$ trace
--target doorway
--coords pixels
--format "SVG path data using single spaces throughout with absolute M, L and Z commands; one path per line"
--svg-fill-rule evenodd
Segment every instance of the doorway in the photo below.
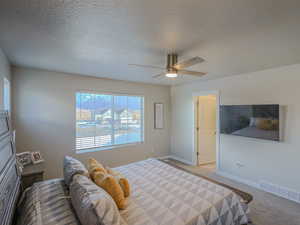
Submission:
M 218 110 L 219 106 L 218 95 L 219 94 L 210 93 L 206 94 L 202 94 L 194 97 L 195 107 L 195 140 L 196 164 L 197 166 L 211 171 L 215 171 L 217 166 L 217 158 L 218 136 Z

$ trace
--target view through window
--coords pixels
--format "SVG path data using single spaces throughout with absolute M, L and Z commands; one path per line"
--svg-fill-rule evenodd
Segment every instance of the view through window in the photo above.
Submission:
M 143 142 L 143 116 L 144 112 L 143 108 L 144 102 L 144 98 L 140 96 L 114 95 L 77 92 L 76 95 L 76 150 L 80 150 L 113 146 L 118 145 Z

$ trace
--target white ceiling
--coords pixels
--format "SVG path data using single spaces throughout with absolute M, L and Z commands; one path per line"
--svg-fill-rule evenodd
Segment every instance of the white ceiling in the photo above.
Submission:
M 212 79 L 300 62 L 300 0 L 161 0 L 0 0 L 0 46 L 8 56 L 11 62 L 15 65 L 116 79 L 161 84 L 175 84 L 192 81 L 196 79 Z M 161 72 L 155 69 L 148 69 L 129 67 L 128 63 L 146 64 L 164 66 L 165 62 L 165 57 L 168 52 L 178 52 L 180 56 L 179 60 L 198 55 L 205 58 L 206 62 L 189 69 L 208 72 L 207 76 L 200 78 L 187 77 L 174 80 L 165 79 L 161 80 L 153 79 L 151 76 Z

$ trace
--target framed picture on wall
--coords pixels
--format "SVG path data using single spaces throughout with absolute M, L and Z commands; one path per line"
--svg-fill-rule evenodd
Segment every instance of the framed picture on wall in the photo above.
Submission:
M 31 152 L 24 152 L 16 154 L 17 161 L 23 166 L 21 167 L 23 167 L 32 163 Z
M 164 107 L 163 103 L 154 103 L 154 128 L 157 129 L 163 129 L 164 127 Z
M 43 162 L 44 161 L 40 153 L 41 152 L 32 152 L 31 155 L 32 160 L 33 164 L 37 164 Z

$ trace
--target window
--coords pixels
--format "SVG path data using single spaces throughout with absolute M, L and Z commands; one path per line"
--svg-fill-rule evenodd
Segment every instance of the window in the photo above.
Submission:
M 4 78 L 3 83 L 4 81 L 3 92 L 3 100 L 4 110 L 8 111 L 9 113 L 11 109 L 9 108 L 11 107 L 10 104 L 10 81 L 8 79 Z
M 144 98 L 140 96 L 130 96 L 120 95 L 102 94 L 78 92 L 76 95 L 76 150 L 79 151 L 87 149 L 100 148 L 104 148 L 126 144 L 143 142 L 144 137 L 143 126 L 143 122 L 144 112 L 143 108 L 144 102 Z

